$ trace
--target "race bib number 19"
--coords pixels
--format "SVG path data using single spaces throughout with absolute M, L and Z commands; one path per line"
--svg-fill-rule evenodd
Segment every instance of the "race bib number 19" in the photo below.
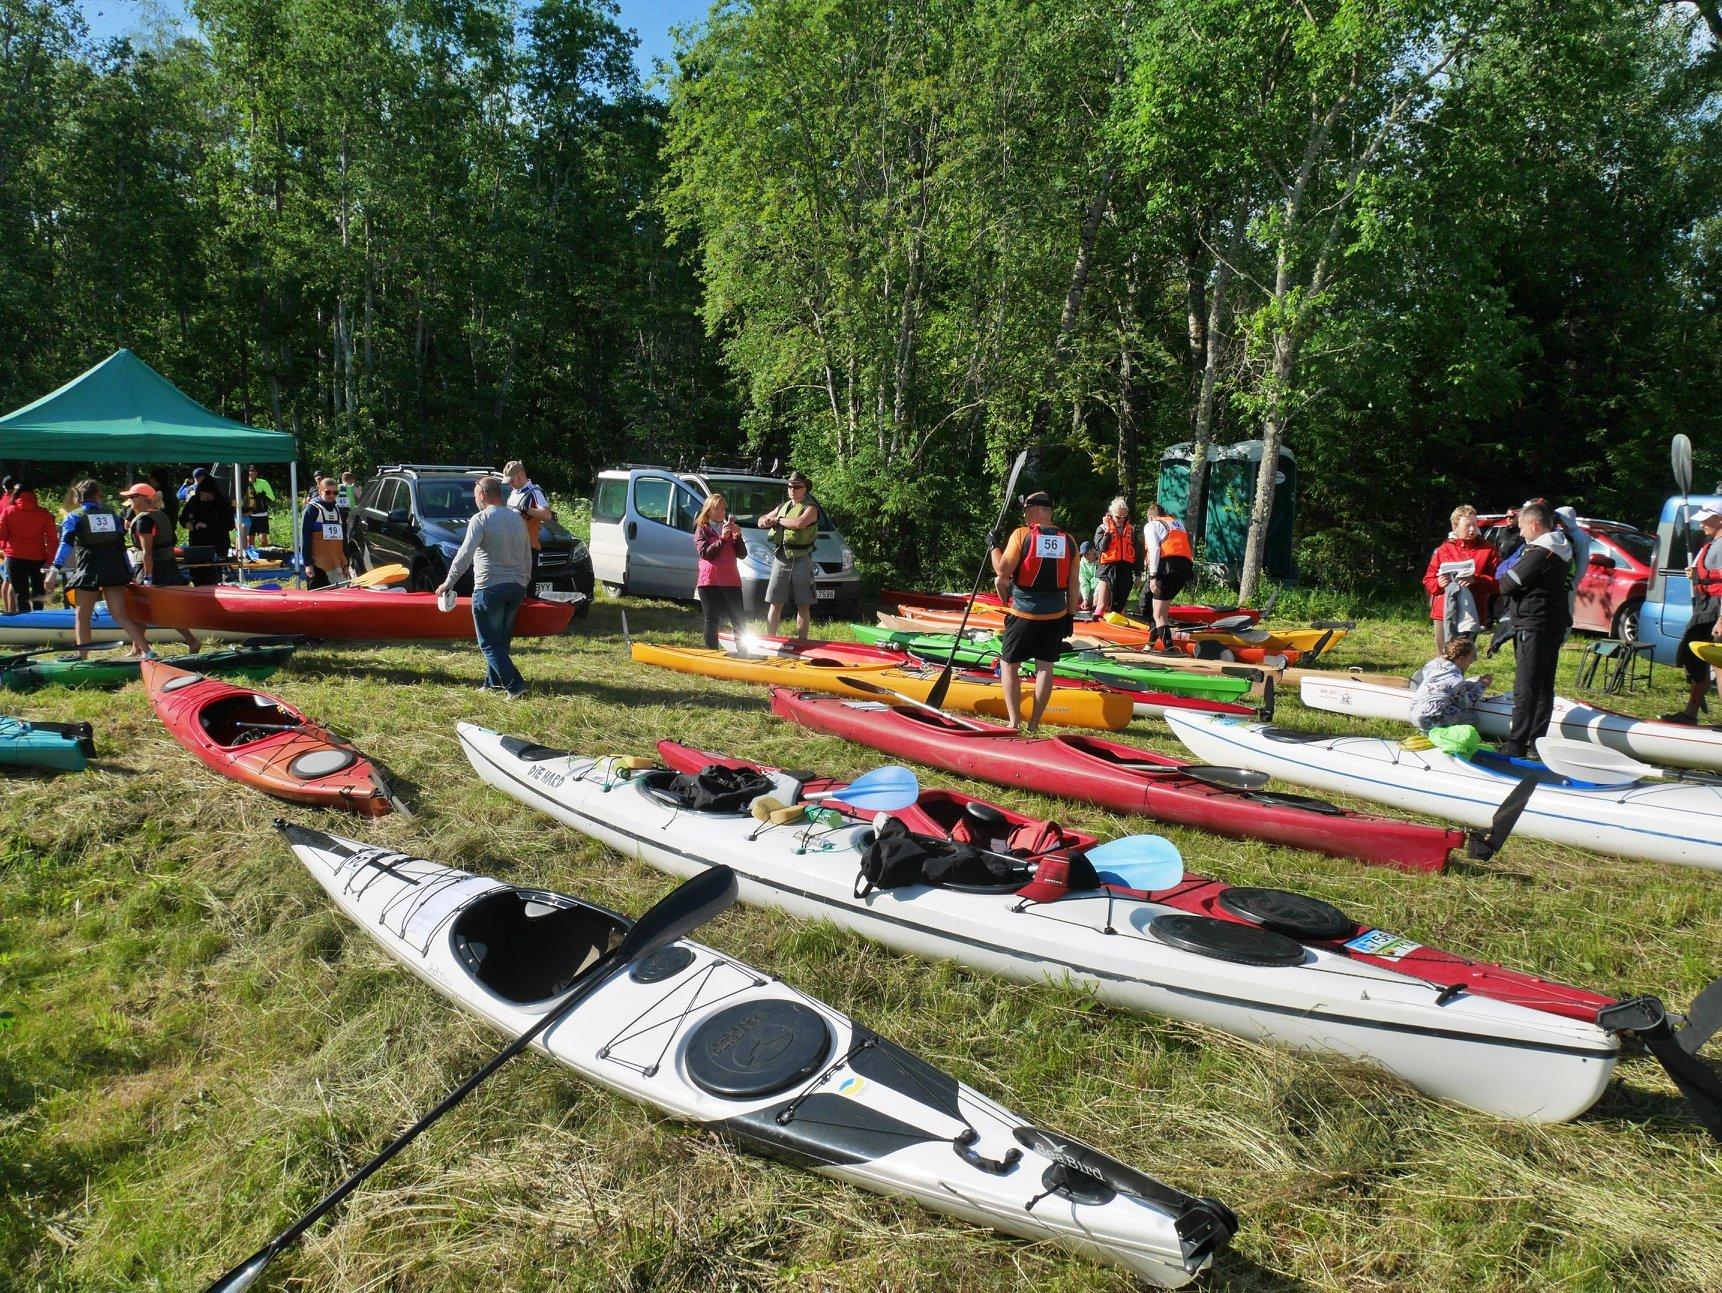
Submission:
M 344 538 L 342 526 L 338 523 L 325 523 L 321 526 L 322 536 L 325 540 L 340 541 Z
M 109 534 L 116 532 L 116 518 L 107 514 L 97 513 L 88 515 L 88 524 L 92 533 Z
M 1037 534 L 1035 538 L 1035 551 L 1037 556 L 1043 559 L 1063 559 L 1068 551 L 1066 537 L 1062 534 Z

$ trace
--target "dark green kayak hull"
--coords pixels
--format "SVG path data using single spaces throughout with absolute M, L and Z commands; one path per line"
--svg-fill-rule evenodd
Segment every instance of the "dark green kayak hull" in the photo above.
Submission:
M 38 657 L 0 672 L 0 690 L 27 691 L 49 686 L 89 689 L 115 689 L 140 678 L 140 663 L 135 660 L 110 659 L 97 652 L 81 660 L 74 655 Z M 174 665 L 201 673 L 259 681 L 268 677 L 290 658 L 296 648 L 292 643 L 251 648 L 245 647 L 168 658 Z

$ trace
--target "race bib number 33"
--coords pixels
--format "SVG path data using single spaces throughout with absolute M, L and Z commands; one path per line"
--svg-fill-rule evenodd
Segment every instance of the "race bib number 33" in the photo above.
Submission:
M 107 514 L 95 513 L 88 516 L 88 525 L 92 533 L 108 534 L 116 533 L 116 518 Z

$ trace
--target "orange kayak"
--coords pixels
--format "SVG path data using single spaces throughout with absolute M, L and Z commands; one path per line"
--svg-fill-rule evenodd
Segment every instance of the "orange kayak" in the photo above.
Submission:
M 154 708 L 175 738 L 214 771 L 277 797 L 314 806 L 343 808 L 368 816 L 381 816 L 399 806 L 381 773 L 368 758 L 315 723 L 286 702 L 257 691 L 175 667 L 162 661 L 144 660 L 140 668 Z

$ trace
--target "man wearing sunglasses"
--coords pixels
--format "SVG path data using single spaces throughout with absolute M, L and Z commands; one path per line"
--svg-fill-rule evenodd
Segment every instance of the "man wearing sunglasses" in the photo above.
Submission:
M 349 580 L 346 551 L 346 525 L 339 503 L 339 482 L 332 477 L 322 477 L 306 507 L 301 520 L 301 544 L 304 555 L 308 589 L 327 587 L 336 579 Z
M 774 553 L 766 593 L 768 634 L 776 635 L 786 602 L 793 598 L 797 608 L 797 636 L 802 641 L 810 636 L 812 604 L 814 600 L 814 550 L 817 540 L 820 517 L 820 506 L 810 498 L 810 480 L 797 470 L 787 479 L 789 500 L 759 519 L 760 528 L 774 531 Z

